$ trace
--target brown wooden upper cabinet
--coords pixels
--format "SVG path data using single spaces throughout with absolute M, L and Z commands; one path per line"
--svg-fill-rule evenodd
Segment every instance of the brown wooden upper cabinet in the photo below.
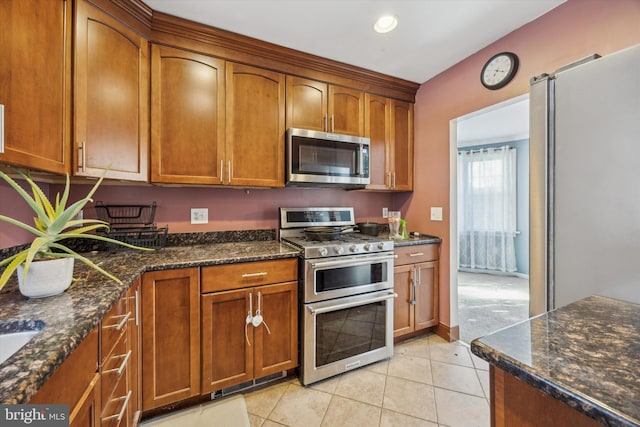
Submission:
M 337 86 L 293 76 L 287 76 L 287 128 L 299 128 L 358 136 L 364 136 L 364 114 L 365 110 L 364 93 L 359 90 Z
M 145 38 L 109 15 L 83 1 L 78 1 L 76 12 L 75 93 L 75 133 L 74 140 L 75 174 L 79 176 L 100 176 L 106 168 L 108 178 L 140 181 L 148 181 L 149 46 Z
M 392 100 L 391 105 L 391 128 L 393 164 L 394 167 L 391 182 L 393 190 L 400 191 L 413 191 L 414 150 L 413 145 L 413 138 L 414 126 L 413 122 L 414 112 L 414 104 L 397 100 Z
M 152 46 L 152 182 L 205 184 L 262 187 L 284 187 L 285 78 L 282 74 L 258 68 L 224 61 L 219 59 L 178 49 L 159 46 Z
M 365 188 L 373 190 L 413 191 L 413 104 L 370 94 L 365 94 L 366 109 L 365 136 L 370 138 L 370 169 L 371 183 Z
M 389 174 L 392 169 L 391 144 L 391 100 L 385 97 L 368 94 L 365 95 L 366 116 L 365 121 L 365 136 L 370 138 L 370 184 L 365 188 L 373 190 L 389 190 Z
M 285 75 L 283 74 L 249 66 L 227 62 L 226 67 L 226 139 L 225 143 L 226 183 L 232 185 L 247 186 L 284 187 L 285 85 Z
M 224 184 L 223 170 L 225 155 L 225 61 L 179 49 L 153 45 L 151 49 L 152 57 L 151 83 L 152 87 L 151 118 L 151 182 L 206 184 Z
M 69 154 L 70 138 L 71 68 L 72 2 L 61 0 L 41 0 L 35 1 L 13 0 L 2 0 L 0 6 L 0 104 L 4 105 L 4 150 L 0 149 L 0 161 L 24 167 L 62 174 L 69 172 L 71 163 Z

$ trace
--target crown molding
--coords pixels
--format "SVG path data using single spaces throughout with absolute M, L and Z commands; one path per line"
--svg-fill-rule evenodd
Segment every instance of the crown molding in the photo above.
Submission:
M 246 36 L 154 11 L 151 20 L 151 42 L 182 48 L 218 57 L 224 59 L 265 68 L 284 73 L 323 81 L 329 83 L 360 89 L 367 92 L 399 99 L 410 102 L 415 102 L 415 95 L 420 85 L 416 83 L 372 71 L 270 43 Z

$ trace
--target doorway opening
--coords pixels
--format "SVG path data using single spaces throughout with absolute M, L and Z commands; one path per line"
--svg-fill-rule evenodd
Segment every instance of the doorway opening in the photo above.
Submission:
M 451 252 L 452 324 L 455 312 L 461 341 L 469 343 L 474 339 L 523 320 L 529 318 L 529 216 L 529 98 L 527 94 L 460 117 L 452 121 L 451 156 L 451 204 L 456 208 L 451 210 Z

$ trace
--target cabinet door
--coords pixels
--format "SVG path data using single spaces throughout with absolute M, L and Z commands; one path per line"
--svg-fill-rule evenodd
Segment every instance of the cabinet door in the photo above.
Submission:
M 148 181 L 148 137 L 149 69 L 148 42 L 141 36 L 103 12 L 82 1 L 77 1 L 76 28 L 75 99 L 75 138 L 76 176 L 99 176 L 108 168 L 107 178 Z
M 298 347 L 297 282 L 290 282 L 254 288 L 253 294 L 258 306 L 254 305 L 254 309 L 260 309 L 264 322 L 254 330 L 255 351 L 255 377 L 257 378 L 294 368 L 298 365 Z
M 394 290 L 398 295 L 394 302 L 394 337 L 401 336 L 414 331 L 414 304 L 411 304 L 415 297 L 413 287 L 413 265 L 404 265 L 394 267 Z
M 130 425 L 136 425 L 140 419 L 142 409 L 141 364 L 141 327 L 140 311 L 140 279 L 127 291 L 127 297 L 128 311 L 132 313 L 127 326 L 127 338 L 128 348 L 131 352 L 127 370 L 128 374 L 127 382 L 128 388 L 132 393 L 127 409 L 127 419 Z
M 328 126 L 327 122 L 328 88 L 327 84 L 293 76 L 286 76 L 286 103 L 287 109 L 286 124 L 286 128 L 298 128 L 321 131 L 326 131 Z
M 151 96 L 151 182 L 205 184 L 222 184 L 222 171 L 221 164 L 224 155 L 225 93 L 224 84 L 225 78 L 224 61 L 214 58 L 168 47 L 152 45 Z
M 101 425 L 100 420 L 100 390 L 101 386 L 100 379 L 100 374 L 95 373 L 92 379 L 77 405 L 70 409 L 69 420 L 69 427 L 97 427 Z
M 202 392 L 212 392 L 253 379 L 254 364 L 253 353 L 256 346 L 253 336 L 253 326 L 245 321 L 250 308 L 249 300 L 251 293 L 250 289 L 237 290 L 213 293 L 202 295 L 202 353 L 203 357 L 202 370 Z
M 29 404 L 68 404 L 72 412 L 86 396 L 88 387 L 92 384 L 97 371 L 99 339 L 99 328 L 95 327 L 89 334 L 68 357 L 31 399 Z
M 417 303 L 415 306 L 415 330 L 421 330 L 438 324 L 438 261 L 434 262 L 428 262 L 415 265 L 416 283 L 416 299 Z
M 389 163 L 390 147 L 390 128 L 391 110 L 390 99 L 369 94 L 365 94 L 365 107 L 366 112 L 365 125 L 365 137 L 370 138 L 370 177 L 371 183 L 365 187 L 372 190 L 388 190 L 391 177 L 390 172 L 391 167 Z
M 284 187 L 285 83 L 285 76 L 279 73 L 239 64 L 226 63 L 226 98 L 227 121 L 226 128 L 225 183 L 233 185 L 250 186 Z
M 392 106 L 392 129 L 391 134 L 393 150 L 392 155 L 393 172 L 392 177 L 392 189 L 399 191 L 413 191 L 413 104 L 399 101 L 393 99 Z
M 364 92 L 353 89 L 335 86 L 329 86 L 329 102 L 328 106 L 329 122 L 329 132 L 358 136 L 364 136 Z
M 68 173 L 70 169 L 69 147 L 71 87 L 71 54 L 72 2 L 61 0 L 2 0 L 0 4 L 0 89 L 0 104 L 4 105 L 4 153 L 0 152 L 0 162 L 56 173 Z
M 142 380 L 143 410 L 147 410 L 199 395 L 200 391 L 200 317 L 199 268 L 189 268 L 145 273 L 142 280 Z

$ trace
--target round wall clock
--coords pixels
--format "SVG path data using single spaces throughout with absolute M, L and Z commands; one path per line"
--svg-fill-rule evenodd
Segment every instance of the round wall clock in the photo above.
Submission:
M 488 60 L 482 69 L 480 77 L 482 84 L 488 89 L 494 90 L 502 88 L 512 80 L 518 69 L 519 62 L 516 54 L 509 52 L 503 52 L 495 55 Z

